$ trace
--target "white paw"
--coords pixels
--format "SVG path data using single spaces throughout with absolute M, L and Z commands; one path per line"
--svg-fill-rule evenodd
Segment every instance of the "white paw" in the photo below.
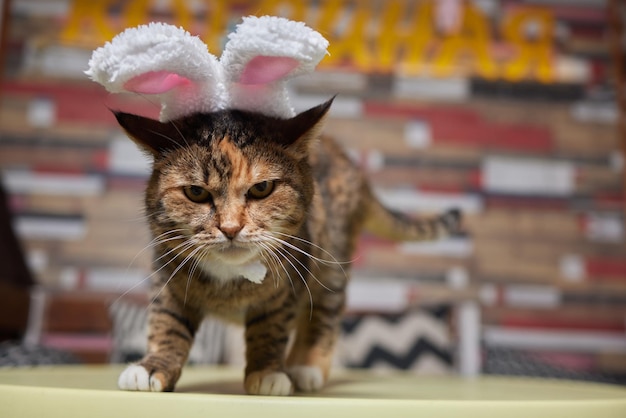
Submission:
M 293 391 L 293 386 L 289 377 L 284 372 L 275 372 L 267 374 L 263 374 L 262 372 L 254 372 L 246 378 L 246 389 L 249 394 L 256 395 L 285 396 L 290 395 Z
M 127 367 L 120 375 L 118 382 L 119 389 L 131 391 L 148 391 L 159 392 L 163 391 L 163 386 L 161 381 L 155 375 L 151 376 L 143 366 L 132 364 Z
M 289 369 L 288 372 L 292 379 L 297 389 L 307 392 L 318 391 L 324 386 L 324 380 L 323 373 L 319 367 L 311 366 L 294 366 Z

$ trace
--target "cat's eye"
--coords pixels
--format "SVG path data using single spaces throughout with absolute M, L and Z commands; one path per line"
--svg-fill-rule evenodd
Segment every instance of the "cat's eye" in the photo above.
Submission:
M 274 189 L 275 184 L 274 181 L 265 181 L 258 183 L 251 187 L 248 191 L 247 196 L 253 199 L 263 199 L 267 197 L 271 194 Z
M 193 202 L 198 203 L 207 203 L 211 201 L 212 197 L 211 193 L 202 187 L 200 186 L 190 185 L 192 186 L 186 186 L 182 189 L 186 197 Z

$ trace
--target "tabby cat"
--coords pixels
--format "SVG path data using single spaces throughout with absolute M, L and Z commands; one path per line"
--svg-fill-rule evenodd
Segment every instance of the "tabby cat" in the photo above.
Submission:
M 180 375 L 199 325 L 207 313 L 241 321 L 245 324 L 246 362 L 244 386 L 247 393 L 263 395 L 289 395 L 295 390 L 312 391 L 320 389 L 328 378 L 332 355 L 344 306 L 349 266 L 359 232 L 363 228 L 383 237 L 399 240 L 430 240 L 455 231 L 459 222 L 459 211 L 453 210 L 441 216 L 425 219 L 413 219 L 388 211 L 374 197 L 363 175 L 336 143 L 320 134 L 321 124 L 331 105 L 332 100 L 288 119 L 279 119 L 243 111 L 227 110 L 206 114 L 196 114 L 167 123 L 116 111 L 115 116 L 130 138 L 153 157 L 153 171 L 146 191 L 145 202 L 155 249 L 152 298 L 149 319 L 148 353 L 138 363 L 128 366 L 118 379 L 121 390 L 172 391 Z

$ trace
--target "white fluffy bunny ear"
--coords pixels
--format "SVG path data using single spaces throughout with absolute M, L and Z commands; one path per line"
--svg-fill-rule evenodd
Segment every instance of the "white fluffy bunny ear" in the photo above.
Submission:
M 86 74 L 93 80 L 99 83 L 112 93 L 131 92 L 157 96 L 161 103 L 160 121 L 164 122 L 197 112 L 210 112 L 226 108 L 228 96 L 225 90 L 222 67 L 216 57 L 209 53 L 205 44 L 198 38 L 191 35 L 186 31 L 171 25 L 160 23 L 151 23 L 126 30 L 118 35 L 110 42 L 93 52 Z
M 278 17 L 267 16 L 259 17 L 250 16 L 245 19 L 230 36 L 220 60 L 224 70 L 230 96 L 229 108 L 254 111 L 271 116 L 286 118 L 294 116 L 295 113 L 290 103 L 286 87 L 286 80 L 299 75 L 313 72 L 316 66 L 327 53 L 328 42 L 324 37 L 301 22 L 297 22 Z

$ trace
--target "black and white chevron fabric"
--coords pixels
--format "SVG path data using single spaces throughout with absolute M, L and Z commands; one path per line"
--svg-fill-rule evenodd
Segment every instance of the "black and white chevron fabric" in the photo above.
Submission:
M 605 371 L 589 369 L 582 370 L 570 369 L 565 366 L 551 363 L 549 360 L 542 358 L 541 353 L 536 353 L 519 349 L 489 347 L 485 349 L 484 356 L 483 373 L 490 375 L 525 376 L 556 379 L 579 380 L 622 385 L 626 385 L 626 372 L 616 372 L 612 373 Z
M 0 368 L 10 367 L 35 366 L 69 364 L 80 364 L 80 360 L 69 352 L 41 346 L 29 346 L 17 341 L 5 341 L 0 343 Z
M 453 344 L 449 321 L 451 312 L 450 308 L 444 307 L 430 310 L 417 310 L 395 315 L 371 314 L 346 317 L 343 323 L 343 331 L 337 353 L 337 359 L 340 364 L 347 367 L 362 368 L 411 370 L 417 373 L 430 374 L 445 374 L 453 372 Z

